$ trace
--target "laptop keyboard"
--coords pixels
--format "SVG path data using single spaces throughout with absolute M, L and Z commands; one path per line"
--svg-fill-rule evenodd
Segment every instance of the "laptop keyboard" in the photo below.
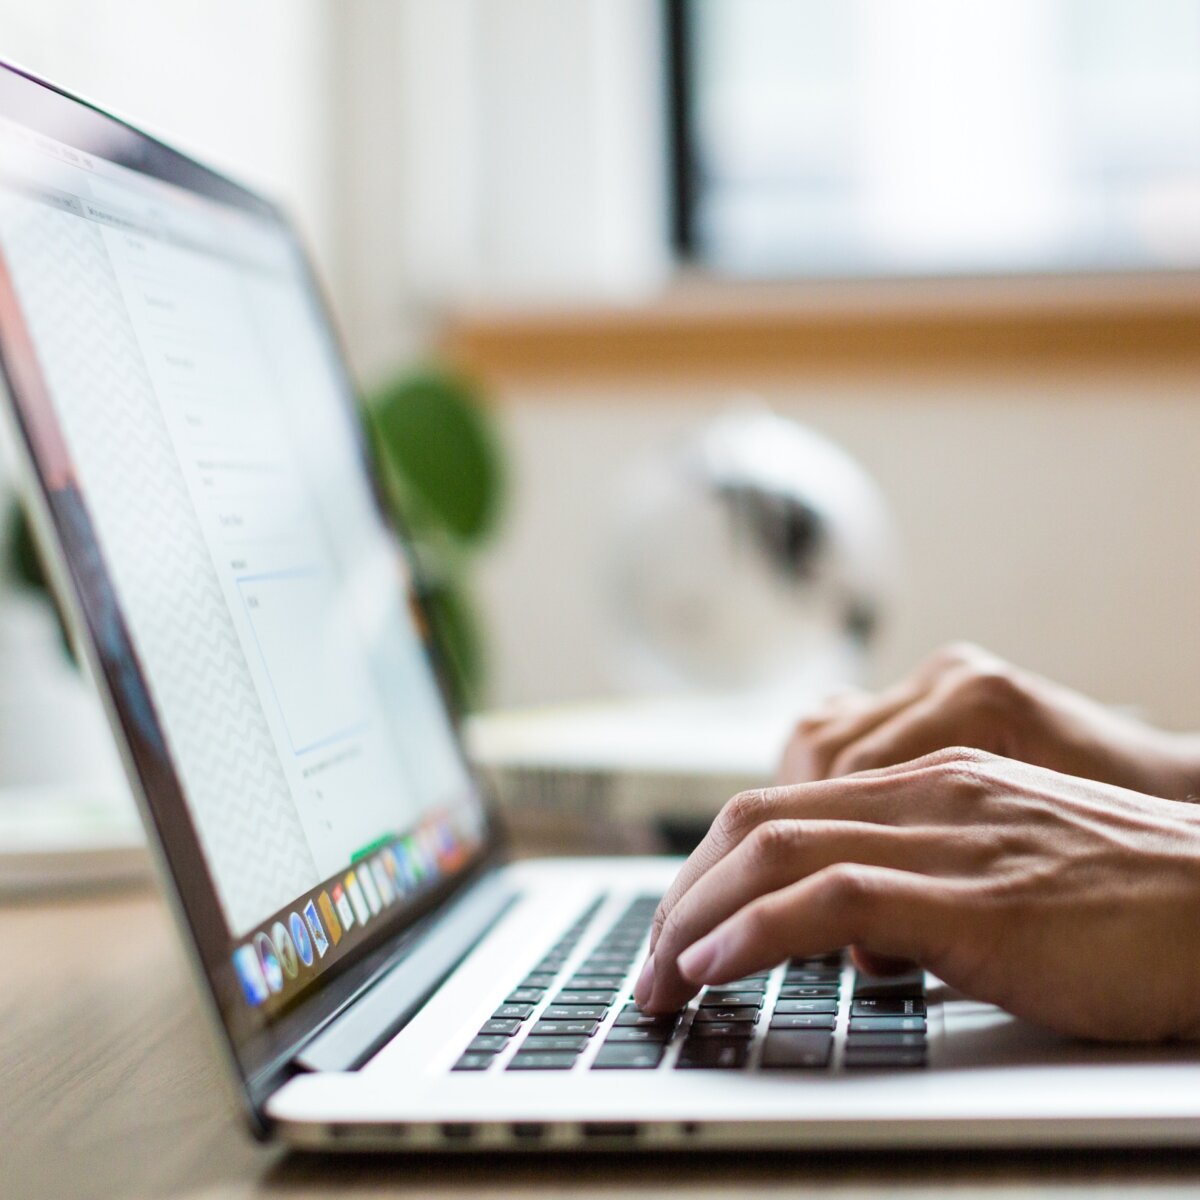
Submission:
M 877 978 L 857 972 L 847 990 L 842 953 L 799 960 L 713 988 L 707 988 L 681 1013 L 664 1016 L 643 1014 L 630 999 L 635 967 L 640 967 L 658 896 L 636 897 L 582 959 L 567 970 L 605 898 L 601 897 L 581 914 L 487 1020 L 454 1065 L 453 1071 L 685 1070 L 881 1070 L 922 1068 L 928 1060 L 923 972 Z

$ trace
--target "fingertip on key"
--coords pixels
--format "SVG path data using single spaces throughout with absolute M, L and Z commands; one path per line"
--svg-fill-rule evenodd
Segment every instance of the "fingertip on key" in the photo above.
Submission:
M 644 1009 L 652 996 L 654 980 L 654 955 L 650 954 L 646 961 L 634 989 L 634 998 L 639 1007 Z

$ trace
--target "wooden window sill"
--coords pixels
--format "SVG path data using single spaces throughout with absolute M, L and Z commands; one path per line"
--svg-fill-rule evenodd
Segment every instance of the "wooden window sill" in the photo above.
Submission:
M 1200 274 L 1178 274 L 759 285 L 682 278 L 646 302 L 515 309 L 463 308 L 444 325 L 441 347 L 446 357 L 496 386 L 568 380 L 582 383 L 635 378 L 720 379 L 870 370 L 921 372 L 1099 366 L 1200 367 Z

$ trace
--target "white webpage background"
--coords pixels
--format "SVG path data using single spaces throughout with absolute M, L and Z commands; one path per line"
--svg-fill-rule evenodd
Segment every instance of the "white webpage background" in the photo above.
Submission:
M 259 266 L 106 225 L 6 192 L 0 204 L 0 240 L 134 639 L 231 929 L 238 936 L 340 868 L 365 844 L 414 824 L 424 809 L 460 804 L 468 784 L 431 671 L 405 603 L 405 580 L 365 485 L 327 344 L 286 242 L 264 225 Z

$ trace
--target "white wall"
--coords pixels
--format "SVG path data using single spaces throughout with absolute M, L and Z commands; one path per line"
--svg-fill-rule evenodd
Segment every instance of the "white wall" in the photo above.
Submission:
M 344 326 L 350 354 L 363 380 L 374 381 L 421 351 L 423 339 L 447 310 L 466 301 L 642 297 L 661 282 L 668 268 L 658 0 L 357 0 L 336 7 L 338 129 L 335 150 Z
M 965 637 L 1110 701 L 1140 705 L 1162 722 L 1200 729 L 1200 380 L 1194 373 L 1089 374 L 875 380 L 851 377 L 764 385 L 758 389 L 774 407 L 835 438 L 862 462 L 880 483 L 897 520 L 907 562 L 907 590 L 875 670 L 879 682 L 892 677 L 940 642 Z M 524 703 L 611 691 L 603 633 L 608 628 L 600 564 L 608 537 L 607 510 L 620 471 L 634 459 L 666 444 L 726 402 L 721 389 L 697 387 L 527 390 L 505 396 L 500 410 L 514 464 L 514 489 L 507 528 L 480 575 L 492 629 L 495 700 Z
M 219 166 L 283 199 L 296 215 L 325 268 L 330 268 L 333 216 L 327 166 L 330 104 L 329 7 L 321 0 L 0 0 L 0 55 L 149 128 Z

